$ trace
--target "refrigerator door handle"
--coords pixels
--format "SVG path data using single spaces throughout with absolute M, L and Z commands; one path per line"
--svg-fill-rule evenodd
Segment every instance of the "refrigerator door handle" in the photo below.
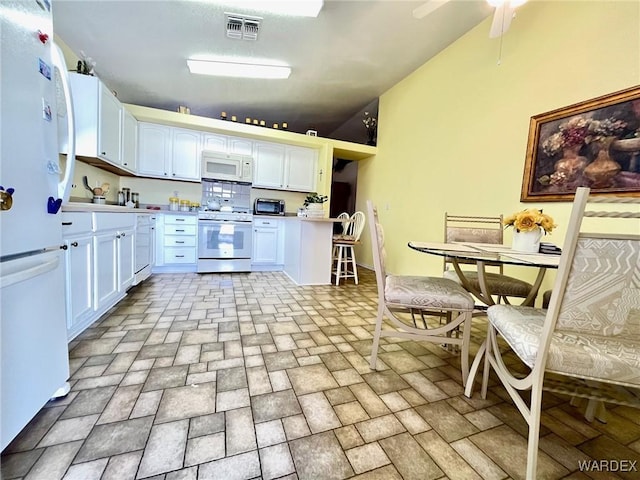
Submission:
M 75 164 L 75 126 L 73 104 L 66 66 L 63 54 L 59 46 L 52 42 L 52 62 L 54 66 L 59 72 L 63 90 L 67 114 L 66 116 L 67 122 L 68 145 L 64 176 L 58 184 L 58 196 L 65 204 L 69 199 Z
M 50 254 L 46 254 L 29 257 L 25 257 L 7 262 L 3 262 L 0 266 L 0 290 L 20 282 L 25 281 L 38 276 L 55 269 L 59 265 L 60 261 L 59 255 L 57 253 L 54 255 Z

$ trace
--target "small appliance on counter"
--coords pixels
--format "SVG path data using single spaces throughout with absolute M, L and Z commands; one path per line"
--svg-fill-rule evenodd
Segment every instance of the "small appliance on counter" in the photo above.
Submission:
M 256 198 L 254 202 L 254 215 L 285 215 L 285 204 L 284 200 L 274 199 L 260 198 Z

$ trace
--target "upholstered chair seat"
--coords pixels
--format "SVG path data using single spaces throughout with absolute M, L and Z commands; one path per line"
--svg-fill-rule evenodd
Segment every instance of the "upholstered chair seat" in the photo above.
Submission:
M 530 283 L 513 277 L 498 273 L 490 272 L 485 272 L 485 276 L 487 283 L 488 292 L 493 292 L 501 296 L 516 297 L 522 297 L 526 298 L 533 287 Z M 465 271 L 464 274 L 469 282 L 476 290 L 480 291 L 480 284 L 477 271 Z M 450 279 L 461 284 L 460 278 L 454 270 L 448 270 L 443 273 L 444 278 Z

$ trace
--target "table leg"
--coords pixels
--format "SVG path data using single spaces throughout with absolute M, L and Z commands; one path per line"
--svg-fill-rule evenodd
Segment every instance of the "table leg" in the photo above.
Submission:
M 537 277 L 529 294 L 526 299 L 522 302 L 521 306 L 533 306 L 538 293 L 540 287 L 545 275 L 547 268 L 541 267 L 538 272 Z
M 463 287 L 473 295 L 477 297 L 480 301 L 489 306 L 495 303 L 493 300 L 486 287 L 486 282 L 484 270 L 484 263 L 479 261 L 478 264 L 478 275 L 481 291 L 479 291 L 472 286 L 464 274 L 464 272 L 460 267 L 456 259 L 452 258 L 452 263 L 457 274 L 461 282 Z

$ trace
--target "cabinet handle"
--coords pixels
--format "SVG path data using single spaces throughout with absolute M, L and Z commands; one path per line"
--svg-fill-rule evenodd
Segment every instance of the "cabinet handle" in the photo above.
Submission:
M 176 244 L 183 244 L 186 242 L 184 241 L 175 241 Z
M 182 218 L 175 218 L 175 222 L 176 221 L 184 222 L 186 220 Z
M 121 235 L 116 235 L 117 240 L 118 239 L 121 238 Z
M 62 222 L 62 225 L 65 226 L 69 226 L 73 224 L 73 222 Z
M 104 152 L 101 152 L 102 155 L 106 156 L 106 152 L 102 151 Z
M 127 166 L 129 164 L 125 162 L 125 163 L 122 164 L 125 166 Z
M 79 245 L 77 241 L 74 242 L 73 243 L 72 241 L 71 246 L 75 247 L 79 247 L 77 246 Z
M 124 237 L 126 236 L 126 233 L 122 233 L 121 236 Z
M 67 248 L 69 247 L 65 244 L 63 245 L 62 246 L 61 244 L 60 249 L 65 250 L 69 249 Z
M 164 175 L 167 176 L 167 174 L 168 173 L 164 172 Z
M 175 255 L 176 258 L 184 258 L 184 255 Z
M 176 229 L 176 232 L 185 232 L 185 230 L 183 229 Z
M 172 172 L 172 176 L 175 176 L 177 174 L 173 173 Z

